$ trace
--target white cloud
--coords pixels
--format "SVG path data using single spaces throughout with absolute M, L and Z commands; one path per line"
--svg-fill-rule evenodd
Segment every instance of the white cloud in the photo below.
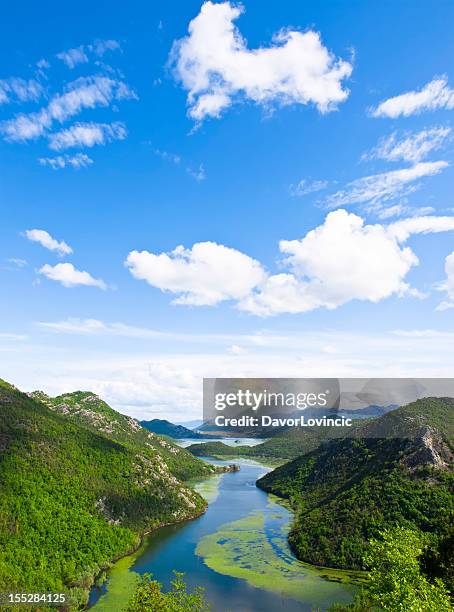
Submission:
M 181 160 L 181 156 L 177 154 L 169 152 L 164 150 L 154 148 L 153 151 L 154 154 L 164 160 L 167 161 L 171 162 L 177 165 L 180 164 Z
M 55 95 L 50 101 L 48 105 L 37 112 L 17 115 L 12 119 L 3 122 L 0 126 L 0 131 L 6 140 L 22 142 L 40 137 L 56 122 L 62 123 L 86 109 L 94 108 L 98 106 L 107 107 L 114 101 L 137 98 L 136 94 L 122 81 L 103 76 L 91 76 L 77 79 L 66 86 L 64 93 Z
M 66 242 L 62 241 L 58 241 L 51 236 L 47 231 L 43 230 L 35 229 L 25 230 L 25 235 L 30 241 L 37 242 L 45 248 L 49 250 L 54 251 L 61 255 L 65 255 L 73 253 L 72 249 Z
M 451 128 L 445 127 L 439 127 L 424 130 L 411 134 L 399 140 L 396 133 L 391 134 L 389 137 L 381 139 L 378 145 L 363 157 L 363 159 L 383 159 L 387 161 L 399 161 L 401 160 L 415 163 L 419 162 L 425 158 L 433 151 L 440 149 L 451 132 Z
M 55 56 L 66 64 L 68 68 L 72 69 L 79 64 L 84 63 L 88 63 L 88 58 L 82 46 L 76 48 L 72 48 L 66 51 L 60 52 Z
M 0 105 L 13 102 L 22 102 L 37 101 L 44 93 L 44 89 L 40 82 L 34 79 L 27 80 L 16 77 L 0 80 Z
M 4 332 L 0 332 L 0 338 L 1 340 L 5 340 L 22 341 L 27 339 L 29 337 L 25 336 L 27 335 Z
M 280 241 L 280 251 L 287 256 L 282 263 L 286 271 L 273 275 L 267 274 L 259 262 L 240 252 L 211 242 L 195 244 L 191 249 L 177 248 L 170 253 L 130 252 L 126 264 L 135 278 L 145 280 L 154 287 L 180 295 L 173 303 L 196 305 L 214 305 L 224 300 L 236 300 L 238 309 L 260 316 L 270 316 L 282 313 L 303 313 L 319 308 L 334 309 L 353 300 L 363 300 L 375 303 L 393 295 L 410 295 L 414 297 L 425 297 L 405 281 L 408 272 L 419 263 L 418 257 L 405 243 L 412 235 L 454 231 L 454 217 L 429 216 L 408 218 L 391 224 L 365 224 L 363 218 L 341 209 L 328 214 L 323 224 L 310 231 L 302 239 Z
M 406 117 L 426 111 L 430 111 L 440 109 L 447 109 L 449 110 L 454 108 L 454 90 L 448 86 L 447 76 L 439 78 L 435 78 L 418 91 L 411 91 L 388 99 L 380 103 L 376 108 L 371 111 L 372 116 L 377 117 L 383 117 L 396 118 L 402 116 Z
M 77 65 L 89 62 L 89 54 L 93 54 L 98 57 L 102 57 L 107 51 L 113 51 L 121 49 L 119 42 L 111 39 L 107 40 L 97 39 L 92 44 L 86 45 L 81 45 L 78 47 L 72 48 L 57 54 L 56 57 L 62 61 L 71 69 L 75 68 Z
M 49 279 L 59 282 L 64 286 L 70 288 L 81 285 L 84 286 L 93 286 L 102 289 L 108 288 L 102 279 L 94 279 L 88 272 L 77 270 L 71 263 L 61 263 L 53 266 L 46 264 L 39 270 L 39 273 L 45 276 Z
M 124 124 L 120 122 L 116 122 L 111 124 L 95 123 L 83 123 L 79 122 L 64 130 L 49 135 L 49 148 L 59 151 L 65 149 L 75 147 L 92 147 L 96 145 L 101 145 L 114 140 L 122 140 L 126 138 L 127 132 Z
M 388 226 L 388 233 L 396 238 L 400 242 L 405 242 L 411 235 L 433 233 L 437 233 L 454 230 L 454 217 L 446 216 L 423 216 L 400 220 L 393 223 Z
M 94 162 L 90 157 L 82 153 L 78 153 L 72 156 L 68 155 L 61 155 L 51 158 L 39 158 L 38 161 L 41 165 L 50 167 L 54 170 L 62 169 L 68 166 L 75 169 L 79 169 L 90 165 Z
M 108 51 L 112 51 L 121 50 L 121 46 L 119 42 L 115 40 L 111 39 L 104 40 L 102 39 L 96 39 L 90 47 L 94 54 L 101 57 Z
M 328 181 L 324 180 L 319 180 L 311 181 L 306 179 L 302 179 L 296 184 L 290 185 L 289 190 L 291 195 L 295 196 L 300 197 L 323 190 L 328 186 Z
M 397 197 L 403 197 L 413 192 L 419 188 L 418 180 L 427 176 L 432 176 L 438 174 L 449 165 L 447 161 L 438 161 L 434 162 L 420 162 L 410 167 L 360 178 L 348 183 L 345 189 L 340 190 L 325 199 L 325 203 L 329 209 L 352 204 L 367 204 L 369 210 L 379 211 L 385 203 Z
M 8 258 L 7 262 L 11 263 L 18 268 L 22 268 L 28 265 L 28 263 L 25 259 L 19 258 Z
M 264 271 L 257 261 L 238 251 L 212 242 L 195 243 L 190 250 L 179 246 L 171 252 L 156 254 L 146 251 L 133 251 L 129 253 L 125 263 L 134 277 L 146 281 L 151 285 L 165 291 L 180 294 L 173 302 L 177 304 L 196 305 L 214 305 L 225 300 L 239 300 L 243 298 L 264 279 Z
M 187 167 L 187 173 L 198 182 L 202 182 L 206 177 L 206 173 L 203 164 L 200 164 L 198 168 L 198 169 L 195 170 L 190 167 Z
M 438 287 L 439 290 L 446 292 L 446 299 L 437 306 L 437 310 L 442 311 L 449 309 L 454 308 L 454 252 L 453 252 L 445 258 L 445 265 L 446 279 Z
M 291 272 L 270 276 L 260 290 L 242 302 L 240 308 L 259 315 L 265 316 L 286 312 L 296 313 L 309 311 L 321 307 L 333 309 L 354 299 L 377 302 L 393 294 L 404 294 L 409 288 L 404 279 L 411 267 L 419 263 L 416 255 L 407 247 L 401 247 L 395 236 L 390 234 L 385 225 L 365 225 L 361 218 L 344 210 L 329 213 L 322 225 L 309 232 L 302 240 L 280 241 L 280 251 L 288 256 L 285 261 Z
M 208 1 L 203 4 L 199 14 L 189 23 L 189 35 L 174 44 L 172 55 L 177 76 L 188 93 L 189 115 L 198 122 L 207 117 L 219 117 L 224 110 L 238 99 L 248 100 L 264 105 L 276 103 L 284 105 L 313 103 L 321 112 L 331 111 L 348 97 L 348 90 L 343 89 L 342 81 L 350 76 L 353 66 L 348 62 L 337 58 L 322 44 L 319 33 L 309 30 L 304 32 L 287 29 L 280 30 L 274 37 L 270 46 L 250 49 L 234 22 L 244 10 L 241 5 L 235 6 L 229 2 L 215 3 Z
M 263 333 L 264 346 L 252 346 L 246 335 L 218 346 L 199 346 L 190 351 L 177 345 L 169 352 L 169 341 L 165 341 L 159 350 L 155 342 L 142 344 L 119 342 L 117 337 L 103 338 L 102 342 L 82 338 L 80 343 L 73 341 L 69 352 L 67 338 L 53 334 L 46 338 L 44 334 L 27 345 L 27 351 L 13 339 L 0 342 L 0 350 L 7 355 L 2 364 L 3 377 L 27 392 L 39 388 L 52 395 L 80 389 L 91 390 L 99 395 L 115 408 L 138 418 L 160 417 L 183 421 L 199 417 L 202 411 L 202 377 L 301 377 L 302 371 L 306 377 L 451 377 L 454 366 L 453 333 L 440 331 L 432 333 L 421 332 L 407 335 L 384 331 L 377 333 L 365 332 L 357 329 L 353 332 L 341 332 L 337 329 L 301 331 L 301 325 L 277 336 Z M 233 344 L 249 348 L 243 355 L 226 351 Z

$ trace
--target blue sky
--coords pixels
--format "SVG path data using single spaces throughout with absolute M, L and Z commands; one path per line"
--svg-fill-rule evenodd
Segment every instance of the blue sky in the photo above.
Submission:
M 1 181 L 0 273 L 4 298 L 0 302 L 0 354 L 3 376 L 26 389 L 41 387 L 53 394 L 82 387 L 96 391 L 121 410 L 136 416 L 165 415 L 177 420 L 198 415 L 202 376 L 450 375 L 454 290 L 454 223 L 453 181 L 454 43 L 451 33 L 454 9 L 450 2 L 438 2 L 436 12 L 425 2 L 284 2 L 278 4 L 249 1 L 242 4 L 182 2 L 167 6 L 146 2 L 80 3 L 71 7 L 25 2 L 3 9 L 0 90 Z

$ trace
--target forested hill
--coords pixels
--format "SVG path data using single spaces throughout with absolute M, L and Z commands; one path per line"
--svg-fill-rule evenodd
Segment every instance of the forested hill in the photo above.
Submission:
M 94 576 L 113 559 L 123 554 L 138 544 L 140 534 L 162 524 L 179 521 L 198 515 L 205 507 L 204 500 L 174 476 L 206 473 L 215 470 L 184 451 L 144 430 L 135 422 L 115 412 L 91 394 L 72 394 L 51 400 L 29 396 L 0 380 L 0 591 L 32 592 L 37 591 L 60 592 L 69 590 L 83 602 Z M 55 403 L 51 411 L 45 403 Z M 118 429 L 112 424 L 112 419 L 118 423 Z
M 153 419 L 151 420 L 144 420 L 139 423 L 146 429 L 160 435 L 165 435 L 177 439 L 186 439 L 190 438 L 197 439 L 202 439 L 206 437 L 181 425 L 176 425 L 165 419 Z
M 365 424 L 355 438 L 331 441 L 264 476 L 257 484 L 268 492 L 290 499 L 296 512 L 294 526 L 288 538 L 299 559 L 320 565 L 349 568 L 360 568 L 367 541 L 382 529 L 397 524 L 427 532 L 440 541 L 452 539 L 452 528 L 454 515 L 453 468 L 454 400 L 429 398 L 415 402 Z
M 213 469 L 203 461 L 196 460 L 192 454 L 178 446 L 167 441 L 142 427 L 137 420 L 117 412 L 94 393 L 78 391 L 65 394 L 52 398 L 40 391 L 34 391 L 30 396 L 50 409 L 75 423 L 109 439 L 150 454 L 156 451 L 165 459 L 166 463 L 173 475 L 182 480 L 207 474 Z

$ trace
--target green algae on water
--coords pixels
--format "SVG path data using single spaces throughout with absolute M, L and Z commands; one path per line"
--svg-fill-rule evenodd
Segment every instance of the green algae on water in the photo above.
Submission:
M 139 581 L 140 575 L 130 569 L 133 564 L 144 548 L 144 543 L 136 552 L 117 561 L 108 572 L 107 583 L 107 590 L 99 599 L 91 609 L 96 612 L 123 612 L 127 609 L 131 595 L 133 594 Z
M 350 603 L 357 589 L 352 584 L 352 573 L 310 566 L 297 560 L 291 552 L 287 541 L 288 523 L 284 523 L 286 528 L 282 526 L 282 513 L 286 510 L 270 499 L 266 511 L 256 511 L 239 520 L 224 524 L 216 532 L 201 539 L 196 549 L 196 554 L 201 557 L 209 568 L 219 573 L 247 581 L 251 586 L 271 591 L 282 596 L 292 598 L 316 606 L 325 607 L 335 601 L 342 603 Z

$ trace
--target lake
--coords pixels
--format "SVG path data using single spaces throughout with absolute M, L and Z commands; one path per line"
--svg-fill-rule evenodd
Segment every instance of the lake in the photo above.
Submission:
M 229 446 L 255 446 L 264 443 L 268 439 L 258 438 L 247 438 L 225 437 L 218 437 L 220 438 L 205 439 L 190 438 L 174 440 L 172 441 L 181 447 L 185 448 L 193 444 L 207 443 L 212 442 L 221 442 Z
M 107 582 L 91 591 L 89 605 L 94 612 L 119 612 L 123 610 L 140 574 L 150 573 L 167 588 L 174 570 L 184 573 L 189 587 L 202 586 L 214 612 L 274 612 L 278 610 L 308 612 L 315 608 L 323 610 L 334 602 L 347 603 L 351 602 L 357 587 L 350 583 L 351 573 L 311 567 L 301 563 L 295 558 L 288 546 L 287 536 L 293 514 L 276 498 L 256 488 L 255 481 L 270 469 L 252 460 L 240 459 L 235 461 L 241 465 L 241 471 L 221 474 L 192 484 L 209 501 L 208 512 L 195 520 L 162 528 L 149 536 L 138 552 L 117 562 L 109 573 Z M 209 460 L 220 465 L 228 462 Z

